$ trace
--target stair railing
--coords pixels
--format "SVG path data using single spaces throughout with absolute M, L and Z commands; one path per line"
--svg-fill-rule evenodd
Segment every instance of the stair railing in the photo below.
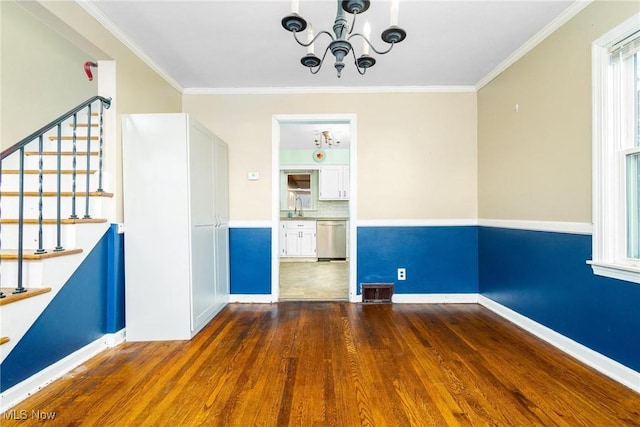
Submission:
M 103 192 L 102 186 L 103 166 L 103 117 L 104 109 L 110 107 L 112 99 L 99 96 L 94 96 L 79 105 L 0 153 L 0 190 L 2 190 L 2 168 L 3 160 L 16 152 L 19 157 L 18 182 L 18 222 L 17 285 L 13 292 L 17 294 L 26 292 L 23 282 L 24 234 L 24 203 L 25 147 L 34 141 L 38 140 L 38 247 L 34 254 L 44 254 L 42 226 L 43 222 L 43 177 L 44 173 L 43 164 L 44 151 L 43 142 L 45 134 L 57 127 L 57 148 L 56 152 L 57 160 L 56 179 L 57 187 L 56 200 L 57 204 L 56 227 L 56 245 L 54 251 L 64 251 L 61 238 L 62 139 L 62 124 L 72 118 L 72 192 L 71 196 L 72 210 L 71 219 L 77 219 L 76 210 L 77 146 L 77 115 L 85 109 L 87 113 L 87 122 L 86 167 L 85 210 L 84 219 L 90 219 L 90 182 L 91 166 L 90 161 L 91 151 L 92 105 L 98 101 L 100 106 L 99 119 L 99 132 L 98 187 L 97 192 Z M 0 218 L 2 217 L 1 202 L 2 192 L 0 191 Z M 0 291 L 0 298 L 4 298 L 5 294 Z M 2 240 L 0 236 L 0 252 L 2 249 Z

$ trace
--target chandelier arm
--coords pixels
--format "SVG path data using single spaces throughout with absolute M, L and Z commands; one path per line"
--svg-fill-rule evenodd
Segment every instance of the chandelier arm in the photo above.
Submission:
M 309 67 L 311 74 L 317 74 L 321 68 L 323 64 L 328 51 L 329 51 L 329 46 L 327 46 L 321 59 L 320 62 L 315 71 L 314 72 L 313 67 Z
M 350 35 L 352 33 L 355 26 L 356 20 L 358 14 L 357 11 L 354 11 L 353 13 L 353 17 L 352 21 L 351 26 L 347 34 L 349 34 Z
M 331 39 L 332 40 L 334 40 L 334 36 L 332 34 L 325 30 L 319 32 L 311 41 L 306 43 L 299 40 L 297 36 L 297 31 L 292 31 L 292 32 L 297 43 L 302 46 L 307 47 L 314 43 L 319 36 L 323 34 L 327 34 Z
M 383 55 L 391 51 L 395 43 L 394 42 L 390 43 L 390 44 L 389 48 L 383 51 L 381 51 L 377 50 L 373 44 L 362 34 L 358 33 L 353 33 L 355 34 L 350 35 L 347 40 L 349 40 L 354 37 L 358 36 L 361 38 L 370 46 L 371 50 L 380 55 Z

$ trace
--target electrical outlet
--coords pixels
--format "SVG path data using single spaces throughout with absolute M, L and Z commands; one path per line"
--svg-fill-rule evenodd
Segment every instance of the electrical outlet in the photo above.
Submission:
M 406 268 L 398 268 L 397 271 L 397 278 L 399 281 L 403 281 L 406 280 Z

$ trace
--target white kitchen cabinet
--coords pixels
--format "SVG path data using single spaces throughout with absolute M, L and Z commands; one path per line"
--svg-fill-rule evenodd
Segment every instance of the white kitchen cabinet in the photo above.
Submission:
M 319 172 L 319 200 L 348 200 L 350 192 L 349 167 L 348 165 L 323 165 Z
M 280 235 L 281 239 L 280 250 L 281 256 L 286 257 L 316 257 L 316 221 L 310 220 L 288 220 L 281 222 Z
M 226 144 L 186 114 L 137 114 L 122 116 L 125 243 L 125 308 L 127 335 L 128 341 L 175 340 L 190 339 L 210 321 L 228 302 L 229 290 L 228 244 L 228 165 Z

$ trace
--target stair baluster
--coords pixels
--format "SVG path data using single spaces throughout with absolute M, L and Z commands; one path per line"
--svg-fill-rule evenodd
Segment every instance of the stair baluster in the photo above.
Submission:
M 90 103 L 87 108 L 88 108 L 87 130 L 86 155 L 86 184 L 85 207 L 85 213 L 83 217 L 85 219 L 90 219 L 91 217 L 89 213 L 89 206 L 90 184 L 90 161 L 91 139 L 91 128 L 92 106 Z
M 57 203 L 56 226 L 56 247 L 54 248 L 54 252 L 62 251 L 64 248 L 61 242 L 61 192 L 62 184 L 61 180 L 62 162 L 62 124 L 58 122 L 57 129 Z
M 35 252 L 35 254 L 43 254 L 47 252 L 43 247 L 43 230 L 42 226 L 43 220 L 43 168 L 44 162 L 43 149 L 43 145 L 44 135 L 40 134 L 38 142 L 39 146 L 38 151 L 39 158 L 38 173 L 39 177 L 38 198 L 38 248 Z
M 104 192 L 102 185 L 103 185 L 103 127 L 103 122 L 104 104 L 100 103 L 99 126 L 99 152 L 98 185 L 97 192 Z
M 14 294 L 18 294 L 26 292 L 26 288 L 23 285 L 23 253 L 24 249 L 23 245 L 24 223 L 24 158 L 25 160 L 24 145 L 19 150 L 19 179 L 18 224 L 18 237 L 17 282 L 17 286 L 13 292 Z
M 72 193 L 71 198 L 72 208 L 72 212 L 69 219 L 78 219 L 78 216 L 76 212 L 76 190 L 77 168 L 77 113 L 73 113 L 73 118 L 72 141 Z

